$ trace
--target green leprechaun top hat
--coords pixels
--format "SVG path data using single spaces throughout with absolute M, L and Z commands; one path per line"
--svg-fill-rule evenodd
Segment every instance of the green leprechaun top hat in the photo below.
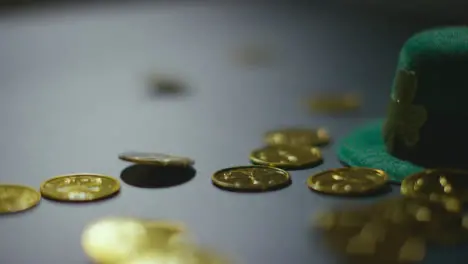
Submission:
M 392 180 L 400 182 L 409 175 L 427 168 L 457 168 L 464 169 L 468 168 L 468 36 L 468 27 L 448 27 L 424 31 L 413 36 L 404 44 L 400 54 L 395 78 L 392 87 L 387 118 L 367 125 L 356 130 L 342 140 L 339 145 L 338 154 L 341 161 L 350 166 L 368 167 L 381 169 L 387 172 Z

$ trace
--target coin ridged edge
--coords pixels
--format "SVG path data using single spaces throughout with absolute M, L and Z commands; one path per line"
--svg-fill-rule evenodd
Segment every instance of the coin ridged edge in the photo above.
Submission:
M 252 163 L 258 165 L 283 169 L 293 169 L 306 168 L 318 165 L 323 162 L 323 157 L 321 152 L 318 147 L 308 146 L 302 147 L 298 146 L 284 145 L 276 144 L 278 145 L 272 145 L 261 148 L 255 149 L 250 153 L 249 158 Z M 281 146 L 287 146 L 293 148 L 306 148 L 310 150 L 312 155 L 316 155 L 317 160 L 312 162 L 305 162 L 298 164 L 293 164 L 274 162 L 269 162 L 258 158 L 255 154 L 263 150 L 268 147 L 278 147 Z
M 45 198 L 52 200 L 65 202 L 76 203 L 83 203 L 101 200 L 111 197 L 117 193 L 121 191 L 121 185 L 119 180 L 111 176 L 102 174 L 92 173 L 70 173 L 72 174 L 67 174 L 55 176 L 46 180 L 41 183 L 40 188 L 40 194 Z M 45 190 L 45 185 L 51 181 L 54 180 L 62 178 L 71 177 L 78 177 L 80 176 L 89 176 L 109 179 L 116 183 L 115 188 L 115 190 L 107 195 L 95 199 L 87 200 L 79 200 L 59 199 L 52 195 L 47 194 Z
M 319 172 L 312 175 L 307 178 L 306 183 L 309 189 L 315 192 L 332 195 L 341 196 L 356 196 L 368 194 L 376 191 L 382 188 L 385 184 L 389 182 L 389 176 L 385 171 L 378 169 L 363 167 L 343 167 L 345 168 L 330 169 Z M 365 192 L 352 191 L 345 193 L 339 192 L 335 192 L 323 190 L 319 190 L 316 188 L 314 186 L 313 180 L 323 174 L 333 172 L 345 171 L 347 170 L 367 170 L 377 172 L 383 176 L 383 183 L 372 188 L 367 189 Z
M 225 168 L 217 171 L 212 174 L 211 179 L 211 180 L 214 185 L 223 189 L 233 190 L 237 190 L 241 191 L 243 190 L 258 191 L 264 191 L 272 189 L 274 189 L 274 187 L 269 188 L 237 188 L 231 184 L 227 184 L 216 179 L 215 176 L 220 173 L 235 169 L 259 168 L 274 170 L 280 172 L 285 175 L 287 179 L 286 180 L 283 184 L 280 184 L 276 186 L 275 187 L 281 187 L 291 183 L 292 179 L 291 178 L 290 173 L 280 168 L 267 166 L 257 165 L 252 165 L 250 166 L 237 166 Z
M 34 208 L 40 204 L 42 196 L 40 192 L 37 190 L 29 186 L 24 185 L 8 184 L 0 184 L 0 187 L 14 187 L 18 188 L 19 187 L 30 191 L 36 194 L 37 195 L 37 199 L 35 199 L 35 202 L 28 207 L 21 210 L 10 211 L 8 212 L 1 212 L 0 210 L 0 215 L 9 214 L 13 214 L 23 212 Z
M 157 160 L 148 161 L 143 158 L 133 158 L 128 156 L 130 155 L 125 155 L 125 153 L 122 153 L 118 155 L 119 159 L 124 161 L 129 162 L 136 164 L 145 165 L 167 166 L 188 166 L 186 167 L 192 166 L 196 163 L 195 162 L 192 158 L 178 156 L 163 154 L 168 156 L 169 157 L 179 158 L 180 160 L 179 161 L 165 162 L 164 162 Z M 181 161 L 181 160 L 185 160 L 186 161 Z

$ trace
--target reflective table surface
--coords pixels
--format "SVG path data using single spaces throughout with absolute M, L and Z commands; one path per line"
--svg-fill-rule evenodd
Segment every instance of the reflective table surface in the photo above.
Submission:
M 335 141 L 359 125 L 384 115 L 399 50 L 405 39 L 424 25 L 419 21 L 398 21 L 397 17 L 386 18 L 379 15 L 313 6 L 258 6 L 214 4 L 151 4 L 143 3 L 50 9 L 17 13 L 0 18 L 0 179 L 2 183 L 22 184 L 39 188 L 42 181 L 57 175 L 79 172 L 99 173 L 121 178 L 130 165 L 118 159 L 118 154 L 125 151 L 152 151 L 186 156 L 195 159 L 196 175 L 188 182 L 163 188 L 140 188 L 122 182 L 122 191 L 117 197 L 100 203 L 66 204 L 43 200 L 37 208 L 25 213 L 0 217 L 0 263 L 89 263 L 80 246 L 81 232 L 87 223 L 105 216 L 130 216 L 179 220 L 186 223 L 199 243 L 212 246 L 234 257 L 237 263 L 301 264 L 309 263 L 322 264 L 335 263 L 333 257 L 319 249 L 320 239 L 311 239 L 308 232 L 310 215 L 339 204 L 364 204 L 381 198 L 346 199 L 319 195 L 306 188 L 305 179 L 314 172 L 342 166 L 336 158 L 335 143 L 323 148 L 324 163 L 316 168 L 292 172 L 292 185 L 280 191 L 257 194 L 244 194 L 222 191 L 211 184 L 210 177 L 215 171 L 234 165 L 248 165 L 250 151 L 263 145 L 263 134 L 268 130 L 291 126 L 326 127 Z M 303 103 L 304 98 L 320 91 L 359 92 L 364 95 L 364 106 L 357 112 L 331 116 L 310 113 Z M 187 86 L 187 91 L 177 96 L 157 96 L 149 92 L 148 76 L 154 73 L 177 75 Z M 259 45 L 269 52 L 272 59 L 266 64 L 251 67 L 239 64 L 235 56 L 236 50 L 246 45 Z M 396 195 L 399 189 L 396 185 L 392 195 Z

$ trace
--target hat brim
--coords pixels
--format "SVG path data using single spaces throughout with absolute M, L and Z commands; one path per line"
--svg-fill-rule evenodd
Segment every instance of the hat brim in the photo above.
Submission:
M 407 161 L 401 160 L 389 154 L 386 150 L 382 135 L 382 127 L 384 120 L 378 120 L 357 129 L 341 140 L 338 145 L 338 156 L 341 162 L 349 166 L 356 167 L 364 167 L 380 169 L 386 172 L 389 176 L 391 181 L 400 183 L 403 179 L 412 174 L 424 170 L 424 168 Z

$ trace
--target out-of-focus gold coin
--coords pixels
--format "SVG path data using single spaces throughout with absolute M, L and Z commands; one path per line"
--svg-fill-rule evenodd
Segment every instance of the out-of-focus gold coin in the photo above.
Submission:
M 186 88 L 186 86 L 181 80 L 181 79 L 175 76 L 164 75 L 160 74 L 151 74 L 149 80 L 150 89 L 158 94 L 165 95 L 172 95 L 179 94 L 185 92 Z
M 98 263 L 119 263 L 125 260 L 139 257 L 153 251 L 165 250 L 172 245 L 173 239 L 181 235 L 182 230 L 178 224 L 173 225 L 168 222 L 144 220 L 131 218 L 115 217 L 109 217 L 97 221 L 86 227 L 82 235 L 82 246 L 86 254 L 94 261 Z
M 40 190 L 43 197 L 54 200 L 70 202 L 82 202 L 98 200 L 109 197 L 120 191 L 120 182 L 116 179 L 112 177 L 100 174 L 86 173 L 80 173 L 76 174 L 71 174 L 55 177 L 47 180 L 41 184 Z
M 315 129 L 293 128 L 288 128 L 290 129 L 285 129 L 267 132 L 265 135 L 265 142 L 269 145 L 282 145 L 305 146 L 320 146 L 328 144 L 330 141 L 330 137 L 327 131 L 323 128 Z
M 144 164 L 164 166 L 192 166 L 195 162 L 189 158 L 170 155 L 158 153 L 140 152 L 126 152 L 119 154 L 119 159 L 126 161 L 135 163 L 140 164 Z
M 468 171 L 449 169 L 430 169 L 411 175 L 404 179 L 401 185 L 401 193 L 406 196 L 427 199 L 436 202 L 446 202 L 454 199 L 466 203 L 468 202 Z
M 388 181 L 388 176 L 384 171 L 370 168 L 352 167 L 346 167 L 348 168 L 333 169 L 318 173 L 309 177 L 307 181 L 307 184 L 309 188 L 315 191 L 329 194 L 340 195 L 362 195 L 374 192 L 383 187 Z
M 321 112 L 332 113 L 350 111 L 358 109 L 362 103 L 361 97 L 357 94 L 344 94 L 336 95 L 331 94 L 327 95 L 317 95 L 312 98 L 308 100 L 308 105 L 310 109 L 317 112 Z
M 165 250 L 153 251 L 135 258 L 131 258 L 117 264 L 160 264 L 164 263 L 179 264 L 226 264 L 231 263 L 228 259 L 221 256 L 213 251 L 209 251 L 204 249 L 199 248 L 193 245 L 189 246 L 182 247 L 172 247 Z
M 322 162 L 322 157 L 321 153 L 319 149 L 315 147 L 302 146 L 302 147 L 297 146 L 283 145 L 277 145 L 273 146 L 268 146 L 252 151 L 250 155 L 250 159 L 252 163 L 256 164 L 276 167 L 281 168 L 292 168 L 290 169 L 307 167 L 318 164 Z
M 264 166 L 242 166 L 236 167 L 228 168 L 215 172 L 212 177 L 213 184 L 221 188 L 243 191 L 264 191 L 281 188 L 290 184 L 291 180 L 289 173 L 281 169 Z
M 26 186 L 16 185 L 0 185 L 0 214 L 7 213 L 13 213 L 22 211 L 30 209 L 37 205 L 40 202 L 41 196 L 39 192 L 31 188 Z

